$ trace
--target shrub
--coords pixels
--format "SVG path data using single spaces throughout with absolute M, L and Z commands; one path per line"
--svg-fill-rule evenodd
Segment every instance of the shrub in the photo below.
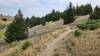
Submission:
M 88 27 L 90 30 L 93 30 L 97 28 L 97 25 L 95 24 L 89 24 Z
M 78 28 L 82 30 L 85 30 L 86 29 L 86 25 L 84 24 L 81 24 L 77 25 Z
M 0 25 L 0 30 L 4 29 L 7 25 L 1 24 Z
M 99 25 L 100 21 L 100 20 L 90 20 L 90 21 L 77 25 L 78 28 L 82 30 L 89 30 L 87 29 L 91 30 L 94 30 L 99 27 L 100 27 L 100 23 Z
M 82 34 L 79 30 L 75 30 L 74 35 L 76 36 L 80 36 Z
M 23 44 L 21 49 L 24 50 L 25 50 L 32 45 L 31 44 L 29 41 L 25 41 Z

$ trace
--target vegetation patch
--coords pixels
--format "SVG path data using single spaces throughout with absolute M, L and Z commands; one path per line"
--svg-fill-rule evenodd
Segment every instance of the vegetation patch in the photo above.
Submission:
M 78 37 L 79 36 L 82 34 L 79 30 L 75 30 L 74 32 L 74 36 Z
M 4 34 L 4 32 L 0 32 L 0 39 Z
M 67 43 L 66 47 L 67 45 L 67 50 L 74 56 L 100 56 L 100 52 L 99 54 L 100 50 L 100 40 L 99 42 L 100 38 L 99 40 L 98 38 L 100 35 L 97 33 L 100 32 L 100 29 L 97 29 L 93 31 L 84 31 L 85 34 L 85 38 L 82 37 L 84 36 L 79 36 L 82 38 L 76 38 L 72 35 L 73 36 L 70 35 L 67 40 L 66 45 Z
M 80 29 L 83 30 L 94 30 L 100 27 L 100 20 L 89 20 L 89 21 L 82 23 L 76 26 Z
M 29 41 L 25 41 L 22 46 L 21 49 L 23 50 L 25 50 L 32 45 L 31 44 Z
M 2 30 L 8 25 L 3 24 L 0 24 L 0 30 Z

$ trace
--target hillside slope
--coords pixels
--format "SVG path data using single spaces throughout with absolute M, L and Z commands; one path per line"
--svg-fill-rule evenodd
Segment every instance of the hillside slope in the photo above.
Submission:
M 46 44 L 46 48 L 39 52 L 37 56 L 51 56 L 55 54 L 55 49 L 57 49 L 60 41 L 62 41 L 65 37 L 66 36 L 72 31 L 71 29 L 67 28 L 67 32 L 66 30 L 65 32 L 60 34 L 61 35 L 57 35 L 59 36 L 51 42 Z
M 57 55 L 62 56 L 68 56 L 72 55 L 67 49 L 66 42 L 69 35 L 70 37 L 70 33 L 74 31 L 75 29 L 74 25 L 75 26 L 81 21 L 87 20 L 88 16 L 87 15 L 85 16 L 79 16 L 76 20 L 76 21 L 72 23 L 67 25 L 63 25 L 63 21 L 62 20 L 55 22 L 48 23 L 46 26 L 43 26 L 39 25 L 30 29 L 29 30 L 29 38 L 25 40 L 19 42 L 15 42 L 9 45 L 5 45 L 9 47 L 5 47 L 7 48 L 5 49 L 1 52 L 0 51 L 0 56 L 9 56 L 13 55 L 18 56 L 53 56 Z M 24 41 L 26 41 L 26 40 L 32 43 L 32 44 L 29 48 L 24 51 L 21 50 L 21 47 Z

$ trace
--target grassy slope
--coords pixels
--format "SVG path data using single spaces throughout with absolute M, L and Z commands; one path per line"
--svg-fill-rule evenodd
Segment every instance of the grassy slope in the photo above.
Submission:
M 100 56 L 100 52 L 99 54 L 100 50 L 100 28 L 92 31 L 82 31 L 82 35 L 78 37 L 75 37 L 73 34 L 72 32 L 72 34 L 69 39 L 68 38 L 67 45 L 68 49 L 70 52 L 71 53 L 74 55 L 79 56 Z
M 37 53 L 42 46 L 43 49 L 46 46 L 45 43 L 51 42 L 52 40 L 55 39 L 57 36 L 58 35 L 65 31 L 64 29 L 66 28 L 63 25 L 60 26 L 59 24 L 57 28 L 57 25 L 54 27 L 54 26 L 52 27 L 52 25 L 51 25 L 51 28 L 50 27 L 48 28 L 48 27 L 44 26 L 44 28 L 46 31 L 43 32 L 47 32 L 45 34 L 43 34 L 42 35 L 41 34 L 36 36 L 34 36 L 35 37 L 29 38 L 29 39 L 26 39 L 27 41 L 30 41 L 33 44 L 31 45 L 32 46 L 25 50 L 25 51 L 23 51 L 21 50 L 21 46 L 22 46 L 24 40 L 25 41 L 24 39 L 23 41 L 20 41 L 20 42 L 15 42 L 16 43 L 8 44 L 8 46 L 7 49 L 3 51 L 0 53 L 0 56 L 7 56 L 7 55 L 10 55 L 10 56 L 15 54 L 15 56 L 22 56 L 23 55 L 23 56 L 31 56 L 31 55 L 34 55 L 34 53 Z M 49 30 L 54 30 L 54 31 L 49 31 Z M 55 30 L 55 28 L 57 29 Z M 41 44 L 41 42 L 43 43 Z M 8 52 L 8 51 L 10 51 Z M 33 52 L 35 52 L 33 53 Z M 46 28 L 46 29 L 45 28 Z M 7 46 L 7 45 L 6 45 Z
M 89 26 L 89 24 L 93 24 L 97 26 L 97 27 L 99 27 L 94 30 L 90 30 L 86 29 L 88 30 L 82 30 L 84 31 L 77 29 L 83 34 L 79 36 L 75 36 L 74 33 L 74 32 L 70 34 L 72 35 L 68 36 L 68 40 L 66 41 L 67 47 L 67 51 L 68 49 L 70 53 L 75 56 L 100 56 L 100 52 L 99 54 L 100 50 L 100 27 L 99 29 L 100 25 L 100 20 L 91 20 L 93 21 L 88 21 L 90 22 L 86 21 L 81 23 L 82 24 L 86 24 L 86 26 Z
M 71 56 L 69 55 L 84 56 L 100 56 L 100 52 L 99 54 L 100 50 L 100 40 L 99 42 L 100 36 L 100 28 L 98 28 L 98 29 L 90 31 L 91 30 L 81 31 L 82 35 L 78 36 L 80 37 L 75 37 L 73 32 L 71 33 L 67 36 L 58 44 L 58 48 L 54 50 L 55 55 L 59 54 L 59 56 L 65 56 L 66 53 L 70 53 L 67 55 Z M 15 42 L 15 44 L 11 44 L 11 46 L 7 51 L 0 53 L 1 56 L 5 56 L 9 54 L 11 56 L 11 55 L 13 56 L 15 53 L 15 56 L 21 56 L 19 55 L 24 56 L 30 56 L 34 55 L 35 56 L 36 53 L 40 51 L 41 47 L 44 48 L 46 48 L 45 42 L 49 42 L 48 41 L 51 43 L 55 37 L 56 36 L 62 33 L 63 31 L 64 30 L 60 30 L 60 32 L 58 28 L 57 33 L 56 33 L 55 32 L 57 31 L 51 32 L 50 32 L 44 35 L 45 36 L 39 36 L 42 37 L 43 45 L 41 45 L 41 41 L 39 40 L 40 38 L 38 40 L 38 37 L 34 39 L 32 38 L 26 40 L 28 40 L 32 42 L 32 46 L 30 47 L 26 50 L 22 52 L 23 51 L 17 51 L 19 50 L 22 43 L 17 42 L 17 46 Z M 82 19 L 77 19 L 77 21 L 73 23 L 71 25 L 73 26 L 74 25 L 76 26 L 77 24 L 78 21 L 78 24 L 82 22 L 84 23 L 84 21 L 87 22 L 86 20 L 88 19 L 83 20 L 85 19 L 83 18 L 87 18 L 86 16 L 83 16 L 79 17 L 83 19 L 81 20 Z M 95 22 L 99 24 L 100 22 Z M 75 23 L 76 23 L 75 25 L 74 23 Z M 54 35 L 53 33 L 54 33 L 55 33 Z M 21 42 L 23 42 L 22 40 Z M 16 46 L 18 47 L 15 47 Z

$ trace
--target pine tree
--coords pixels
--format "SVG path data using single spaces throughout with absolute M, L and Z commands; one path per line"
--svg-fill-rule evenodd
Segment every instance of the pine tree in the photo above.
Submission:
M 25 23 L 25 21 L 23 17 L 23 13 L 22 15 L 21 10 L 18 10 L 18 14 L 16 14 L 14 21 L 9 25 L 6 31 L 5 36 L 6 36 L 5 41 L 9 43 L 11 43 L 15 41 L 23 40 L 23 39 L 27 38 L 27 27 Z
M 27 16 L 26 21 L 27 28 L 28 27 L 30 27 L 30 20 Z
M 100 19 L 100 9 L 97 5 L 94 9 L 94 11 L 91 15 L 90 13 L 90 19 Z
M 77 17 L 80 13 L 79 5 L 77 5 L 76 10 L 76 12 L 75 10 Z
M 30 20 L 30 28 L 32 28 L 33 27 L 41 24 L 41 18 L 33 16 L 32 16 Z
M 83 9 L 84 10 L 83 13 L 84 11 L 83 15 L 86 15 L 92 13 L 93 11 L 91 4 L 86 4 L 88 5 L 85 5 Z
M 61 17 L 61 13 L 59 11 L 55 11 L 53 8 L 51 15 L 51 21 L 56 21 L 60 19 Z
M 76 13 L 79 17 L 79 15 L 84 15 L 91 14 L 93 11 L 91 4 L 88 4 L 79 6 L 77 5 L 76 9 Z
M 43 19 L 44 17 L 46 22 L 52 21 L 56 21 L 58 20 L 62 17 L 62 13 L 58 11 L 55 11 L 53 8 L 52 12 L 43 17 Z
M 76 19 L 74 17 L 75 15 L 75 9 L 70 1 L 69 8 L 66 10 L 65 10 L 63 14 L 64 24 L 67 24 L 72 22 Z
M 55 13 L 56 15 L 56 12 L 53 8 L 51 15 L 51 21 L 56 21 L 57 19 Z
M 46 25 L 46 21 L 44 17 L 42 17 L 41 19 L 41 23 L 44 27 Z
M 48 22 L 52 20 L 51 18 L 52 14 L 50 13 L 45 16 L 44 17 L 47 23 Z
M 95 19 L 100 19 L 100 9 L 97 5 L 94 10 Z

